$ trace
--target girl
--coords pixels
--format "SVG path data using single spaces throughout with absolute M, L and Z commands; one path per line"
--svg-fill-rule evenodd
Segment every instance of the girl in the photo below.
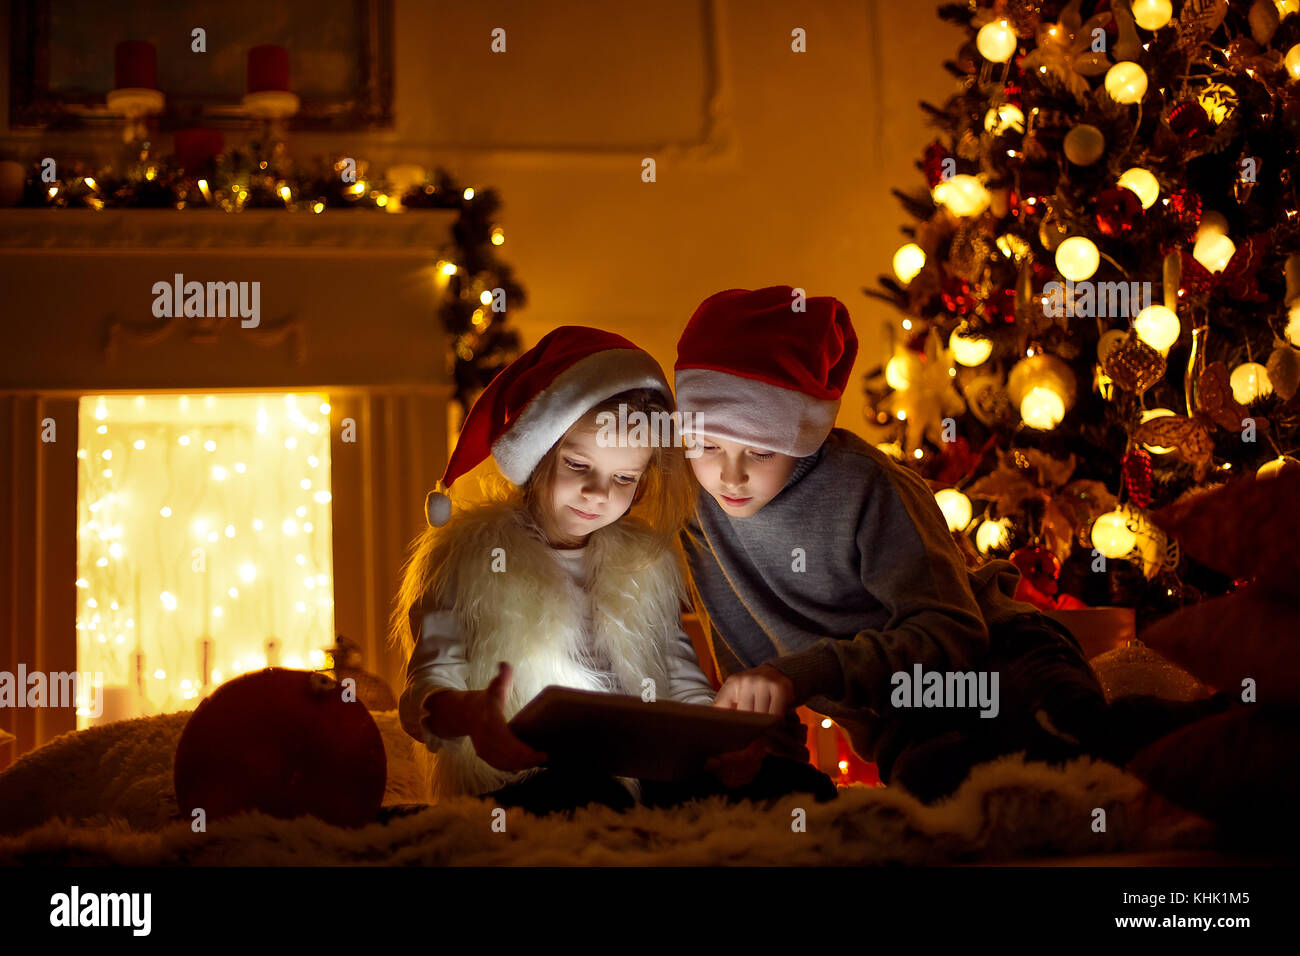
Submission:
M 637 780 L 582 777 L 539 768 L 546 758 L 512 735 L 507 721 L 548 684 L 639 696 L 648 677 L 659 697 L 710 705 L 715 695 L 679 622 L 685 595 L 673 541 L 688 517 L 692 494 L 683 452 L 646 437 L 638 446 L 617 440 L 609 423 L 672 413 L 672 398 L 665 376 L 651 356 L 621 336 L 586 327 L 556 328 L 491 381 L 466 418 L 442 481 L 426 502 L 430 526 L 413 544 L 392 618 L 391 636 L 407 655 L 407 682 L 398 707 L 402 726 L 435 757 L 430 772 L 431 796 L 489 795 L 501 803 L 547 813 L 595 801 L 624 808 L 641 796 Z M 484 503 L 451 513 L 448 486 L 490 455 L 514 487 Z

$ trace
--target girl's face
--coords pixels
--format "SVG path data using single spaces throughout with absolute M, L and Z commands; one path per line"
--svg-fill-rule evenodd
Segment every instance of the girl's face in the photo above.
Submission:
M 798 463 L 797 458 L 711 436 L 697 434 L 689 437 L 690 446 L 698 450 L 698 456 L 689 458 L 691 466 L 700 484 L 730 516 L 742 518 L 754 515 L 783 490 Z
M 605 447 L 598 443 L 596 427 L 579 422 L 561 441 L 558 448 L 551 506 L 554 525 L 561 530 L 565 540 L 551 542 L 552 546 L 574 548 L 584 546 L 587 535 L 618 520 L 630 507 L 639 482 L 650 462 L 652 451 L 649 447 Z

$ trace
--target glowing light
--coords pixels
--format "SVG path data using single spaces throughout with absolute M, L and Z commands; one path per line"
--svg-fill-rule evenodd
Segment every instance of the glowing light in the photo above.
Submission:
M 206 451 L 210 452 L 215 451 L 216 445 L 215 441 L 210 440 L 205 441 L 203 446 Z
M 285 519 L 282 523 L 282 533 L 287 536 L 291 536 L 297 533 L 298 528 L 296 522 L 291 519 Z
M 978 32 L 976 38 L 977 48 L 981 56 L 990 61 L 1000 63 L 1009 61 L 1016 50 L 1018 42 L 1015 32 L 1006 20 L 998 20 L 985 24 Z
M 1235 245 L 1227 235 L 1210 231 L 1199 233 L 1193 248 L 1193 257 L 1208 271 L 1212 273 L 1223 272 L 1235 254 Z
M 1095 244 L 1089 239 L 1080 235 L 1063 240 L 1057 248 L 1055 258 L 1057 269 L 1066 278 L 1075 281 L 1084 281 L 1094 275 L 1100 263 L 1100 254 Z
M 1240 403 L 1246 406 L 1273 393 L 1273 387 L 1265 365 L 1249 361 L 1238 366 L 1230 374 L 1230 385 L 1234 398 Z
M 832 720 L 828 718 L 824 718 L 821 723 L 822 729 L 830 729 L 833 725 Z
M 297 447 L 297 440 L 295 436 L 290 436 L 285 439 L 284 444 L 286 448 L 291 450 Z
M 1170 0 L 1134 0 L 1132 7 L 1132 13 L 1137 25 L 1146 30 L 1153 31 L 1161 29 L 1168 24 L 1172 16 L 1173 9 Z
M 236 462 L 234 466 L 234 470 L 238 473 L 242 474 L 246 472 L 247 468 L 246 464 L 242 462 Z
M 331 406 L 329 402 L 322 402 L 319 406 L 319 410 L 320 414 L 324 415 L 328 415 L 331 410 Z
M 969 498 L 957 489 L 947 488 L 935 492 L 935 498 L 947 522 L 950 531 L 961 532 L 970 524 L 972 513 L 972 507 Z
M 1026 425 L 1041 430 L 1048 430 L 1057 426 L 1064 417 L 1065 411 L 1064 399 L 1057 390 L 1044 386 L 1035 386 L 1027 391 L 1021 402 L 1021 416 Z
M 323 504 L 328 503 L 332 497 L 330 492 L 326 491 L 317 491 L 313 497 L 316 502 Z
M 238 566 L 238 574 L 241 580 L 249 584 L 255 580 L 257 573 L 256 566 L 250 562 L 244 562 Z
M 935 202 L 946 207 L 955 215 L 962 217 L 976 216 L 984 211 L 991 202 L 991 196 L 981 182 L 974 175 L 958 174 L 938 183 L 932 190 L 932 195 Z
M 1128 528 L 1128 516 L 1123 512 L 1117 510 L 1099 516 L 1094 523 L 1091 533 L 1091 540 L 1094 546 L 1100 553 L 1109 558 L 1120 558 L 1130 553 L 1137 544 L 1136 534 Z
M 1296 44 L 1289 49 L 1284 58 L 1284 65 L 1292 79 L 1300 79 L 1300 44 Z
M 188 446 L 190 443 L 190 436 L 186 435 L 181 435 L 178 439 L 178 443 L 183 446 Z
M 160 600 L 166 610 L 173 611 L 177 609 L 177 599 L 169 592 L 165 591 L 160 593 Z
M 227 538 L 233 538 L 236 534 L 236 529 L 233 524 L 229 524 L 224 528 L 224 533 Z
M 310 479 L 303 478 L 300 482 L 298 486 L 304 490 L 310 490 L 311 486 L 311 482 Z
M 457 267 L 455 263 L 447 262 L 441 266 L 441 271 L 443 275 L 450 276 L 455 275 L 457 271 Z
M 491 235 L 491 241 L 493 245 L 499 246 L 504 243 L 505 239 L 503 230 L 498 227 L 492 230 Z
M 463 192 L 463 198 L 467 201 L 472 200 L 475 195 L 475 190 L 471 187 L 467 187 Z
M 219 481 L 225 480 L 227 476 L 227 470 L 222 466 L 213 466 L 211 473 L 214 480 Z
M 1130 61 L 1122 61 L 1115 64 L 1107 71 L 1104 82 L 1106 92 L 1119 104 L 1134 104 L 1140 102 L 1145 95 L 1148 85 L 1147 75 L 1141 66 Z
M 892 266 L 896 276 L 905 285 L 910 283 L 926 264 L 926 254 L 917 243 L 907 243 L 899 248 L 893 257 Z M 490 296 L 484 303 L 490 302 Z
M 920 361 L 913 353 L 901 351 L 890 359 L 886 366 L 885 373 L 887 385 L 896 390 L 906 390 L 914 379 L 920 375 L 921 371 Z
M 1180 336 L 1181 326 L 1176 313 L 1162 305 L 1151 305 L 1138 313 L 1134 320 L 1133 325 L 1139 339 L 1164 355 Z
M 146 446 L 145 440 L 138 439 L 133 443 L 133 447 L 137 450 L 143 450 Z
M 993 349 L 992 341 L 981 336 L 962 334 L 965 328 L 958 326 L 950 336 L 948 344 L 955 361 L 966 367 L 975 367 L 981 364 L 989 358 Z
M 1138 197 L 1144 210 L 1150 208 L 1159 196 L 1159 185 L 1155 175 L 1140 167 L 1134 167 L 1125 171 L 1117 180 L 1117 184 L 1134 192 Z
M 981 522 L 976 531 L 975 540 L 977 549 L 984 555 L 994 550 L 1005 548 L 1009 542 L 1010 523 L 1007 518 L 997 519 L 987 519 Z
M 154 679 L 162 680 L 166 678 L 166 672 L 162 669 L 157 669 L 153 674 Z

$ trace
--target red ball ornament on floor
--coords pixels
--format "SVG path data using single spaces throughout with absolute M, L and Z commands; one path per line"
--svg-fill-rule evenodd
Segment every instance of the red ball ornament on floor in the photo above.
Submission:
M 1055 595 L 1059 589 L 1059 580 L 1061 572 L 1061 563 L 1052 552 L 1038 545 L 1030 545 L 1018 549 L 1009 555 L 1009 559 L 1021 572 L 1027 582 L 1031 584 L 1039 591 L 1046 595 Z
M 1141 201 L 1132 190 L 1122 187 L 1112 187 L 1102 190 L 1097 194 L 1095 206 L 1096 223 L 1100 232 L 1107 237 L 1123 236 L 1131 232 L 1142 216 Z
M 255 810 L 284 819 L 310 814 L 338 826 L 360 826 L 376 820 L 386 786 L 386 755 L 377 723 L 362 703 L 344 700 L 343 687 L 325 674 L 279 668 L 269 668 L 233 679 L 217 688 L 194 712 L 179 738 L 174 763 L 174 787 L 182 816 L 191 820 L 194 808 L 203 808 L 209 820 Z

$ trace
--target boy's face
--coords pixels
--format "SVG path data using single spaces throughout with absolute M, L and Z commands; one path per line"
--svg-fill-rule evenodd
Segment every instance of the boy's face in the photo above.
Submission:
M 689 458 L 694 473 L 700 484 L 730 516 L 742 518 L 754 515 L 783 490 L 798 462 L 797 458 L 712 436 L 698 434 L 686 437 L 689 446 L 699 451 L 698 456 Z
M 606 447 L 598 443 L 596 427 L 584 422 L 574 426 L 559 445 L 551 507 L 555 523 L 565 534 L 570 542 L 583 540 L 594 531 L 618 520 L 631 506 L 640 478 L 650 462 L 652 452 L 649 447 Z

